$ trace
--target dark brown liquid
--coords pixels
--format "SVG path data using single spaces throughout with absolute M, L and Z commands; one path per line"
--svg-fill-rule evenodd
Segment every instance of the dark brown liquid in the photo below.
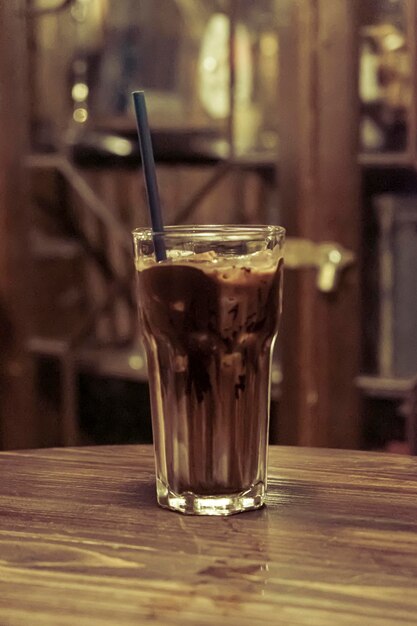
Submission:
M 264 479 L 268 430 L 270 362 L 272 344 L 277 332 L 281 303 L 282 264 L 275 271 L 243 268 L 217 272 L 191 264 L 170 262 L 151 266 L 138 272 L 139 308 L 148 361 L 158 478 L 177 494 L 189 491 L 202 495 L 227 494 L 240 492 Z

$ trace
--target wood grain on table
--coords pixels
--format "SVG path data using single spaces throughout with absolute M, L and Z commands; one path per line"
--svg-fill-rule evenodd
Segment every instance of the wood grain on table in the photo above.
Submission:
M 135 625 L 143 623 L 204 625 L 214 624 L 368 625 L 417 624 L 417 459 L 402 456 L 328 450 L 272 447 L 270 454 L 269 495 L 267 508 L 227 518 L 187 517 L 156 507 L 152 450 L 149 446 L 112 446 L 108 447 L 43 450 L 0 454 L 0 626 Z

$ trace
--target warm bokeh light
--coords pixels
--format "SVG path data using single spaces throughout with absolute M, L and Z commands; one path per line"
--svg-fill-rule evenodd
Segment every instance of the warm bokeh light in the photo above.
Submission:
M 75 122 L 80 123 L 84 123 L 87 121 L 88 117 L 88 113 L 87 109 L 80 107 L 74 110 L 73 114 L 73 118 Z

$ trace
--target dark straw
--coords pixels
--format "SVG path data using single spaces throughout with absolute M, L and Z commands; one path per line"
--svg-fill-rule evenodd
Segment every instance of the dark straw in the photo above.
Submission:
M 159 197 L 154 159 L 151 137 L 146 108 L 145 96 L 143 91 L 136 91 L 132 93 L 135 109 L 138 135 L 146 188 L 152 228 L 154 243 L 155 254 L 157 261 L 162 261 L 166 259 L 166 255 L 165 244 L 162 237 L 157 235 L 164 232 L 162 216 Z

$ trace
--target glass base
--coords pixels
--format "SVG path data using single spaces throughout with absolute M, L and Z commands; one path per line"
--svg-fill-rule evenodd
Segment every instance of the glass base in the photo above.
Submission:
M 161 481 L 157 478 L 157 502 L 161 507 L 185 514 L 192 515 L 201 515 L 226 516 L 261 508 L 264 504 L 266 491 L 264 483 L 259 483 L 242 492 L 238 493 L 206 496 L 200 495 L 189 492 L 178 494 L 172 491 Z

